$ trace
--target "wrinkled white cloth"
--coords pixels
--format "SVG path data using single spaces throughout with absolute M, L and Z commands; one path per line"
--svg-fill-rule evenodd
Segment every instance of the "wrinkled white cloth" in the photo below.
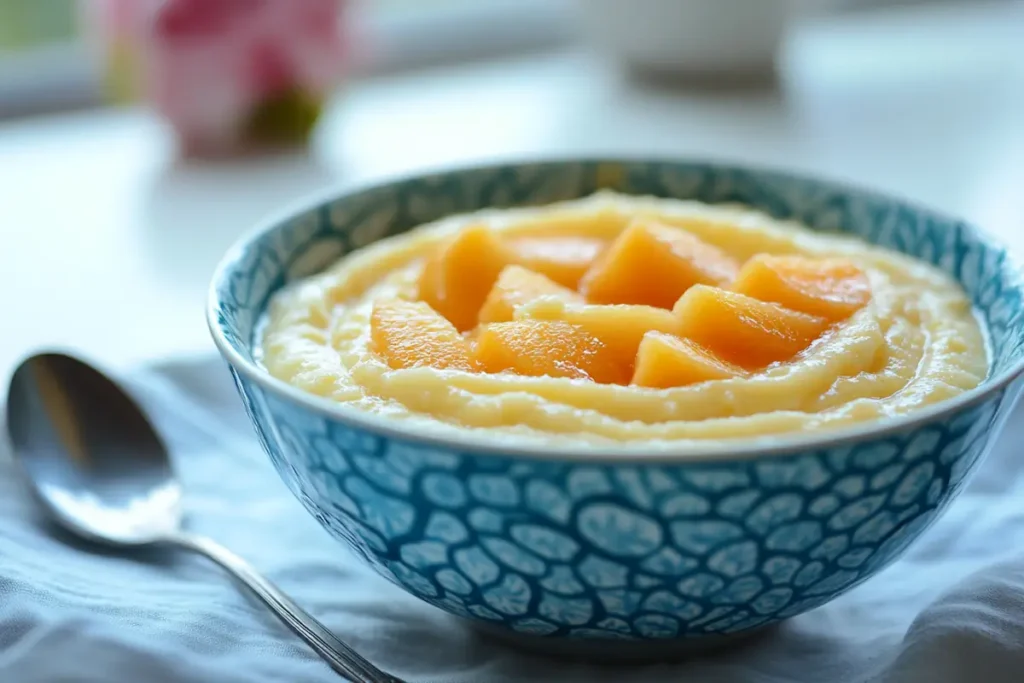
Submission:
M 518 653 L 413 598 L 366 570 L 307 514 L 285 488 L 259 447 L 219 358 L 168 363 L 129 375 L 125 381 L 154 417 L 173 450 L 175 464 L 185 485 L 191 525 L 246 557 L 367 657 L 411 683 L 611 682 L 810 683 L 1018 683 L 1024 680 L 1024 473 L 1020 467 L 1024 412 L 1019 411 L 967 490 L 901 561 L 841 598 L 733 648 L 683 663 L 623 667 L 558 661 Z M 340 680 L 317 657 L 214 565 L 184 551 L 127 557 L 82 544 L 49 524 L 4 459 L 0 458 L 0 683 L 314 683 Z

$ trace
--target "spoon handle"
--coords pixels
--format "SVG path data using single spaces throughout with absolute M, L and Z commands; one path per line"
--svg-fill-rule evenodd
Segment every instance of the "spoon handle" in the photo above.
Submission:
M 324 625 L 297 604 L 244 560 L 209 538 L 182 532 L 168 537 L 167 541 L 203 554 L 224 568 L 254 593 L 288 626 L 298 635 L 338 673 L 349 678 L 355 683 L 403 683 L 401 680 L 382 671 L 332 634 Z

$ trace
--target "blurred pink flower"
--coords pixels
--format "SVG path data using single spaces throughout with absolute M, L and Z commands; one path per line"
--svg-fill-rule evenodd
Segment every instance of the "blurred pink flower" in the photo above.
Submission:
M 147 92 L 158 110 L 171 122 L 185 140 L 206 147 L 231 147 L 243 132 L 241 128 L 255 107 L 275 97 L 297 91 L 318 102 L 343 76 L 347 50 L 342 21 L 347 3 L 342 0 L 161 0 L 152 5 L 146 25 L 147 40 L 143 41 L 147 66 Z

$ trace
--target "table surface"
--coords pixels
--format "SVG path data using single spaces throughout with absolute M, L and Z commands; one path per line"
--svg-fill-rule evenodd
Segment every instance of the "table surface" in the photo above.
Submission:
M 1024 11 L 1020 3 L 974 4 L 810 22 L 794 31 L 786 47 L 779 86 L 744 90 L 697 90 L 636 82 L 597 56 L 581 51 L 537 55 L 352 82 L 334 100 L 307 154 L 197 165 L 176 161 L 172 136 L 144 109 L 95 111 L 0 124 L 0 292 L 0 376 L 9 371 L 19 357 L 38 346 L 70 348 L 117 368 L 171 354 L 212 351 L 203 313 L 208 279 L 221 254 L 246 229 L 283 204 L 313 192 L 423 168 L 501 158 L 616 153 L 701 156 L 745 161 L 825 174 L 895 192 L 979 222 L 1024 252 Z

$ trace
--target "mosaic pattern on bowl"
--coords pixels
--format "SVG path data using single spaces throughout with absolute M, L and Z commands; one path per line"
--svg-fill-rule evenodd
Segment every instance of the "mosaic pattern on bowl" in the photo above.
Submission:
M 936 517 L 959 490 L 991 442 L 1020 391 L 1017 381 L 938 421 L 863 441 L 758 460 L 680 463 L 586 463 L 479 454 L 380 436 L 310 410 L 233 370 L 239 390 L 260 439 L 286 484 L 323 526 L 387 578 L 443 610 L 536 636 L 644 640 L 737 633 L 792 616 L 831 600 L 891 563 Z M 485 207 L 536 204 L 582 196 L 604 186 L 630 193 L 750 204 L 780 218 L 794 218 L 818 229 L 853 233 L 936 264 L 962 281 L 991 333 L 993 375 L 1015 369 L 1021 362 L 1024 334 L 1021 275 L 1006 253 L 966 224 L 938 216 L 891 199 L 827 183 L 770 172 L 700 164 L 597 161 L 480 168 L 405 180 L 340 197 L 283 222 L 237 251 L 214 287 L 216 325 L 232 347 L 251 362 L 254 326 L 270 295 L 286 282 L 318 270 L 345 252 L 448 214 Z

